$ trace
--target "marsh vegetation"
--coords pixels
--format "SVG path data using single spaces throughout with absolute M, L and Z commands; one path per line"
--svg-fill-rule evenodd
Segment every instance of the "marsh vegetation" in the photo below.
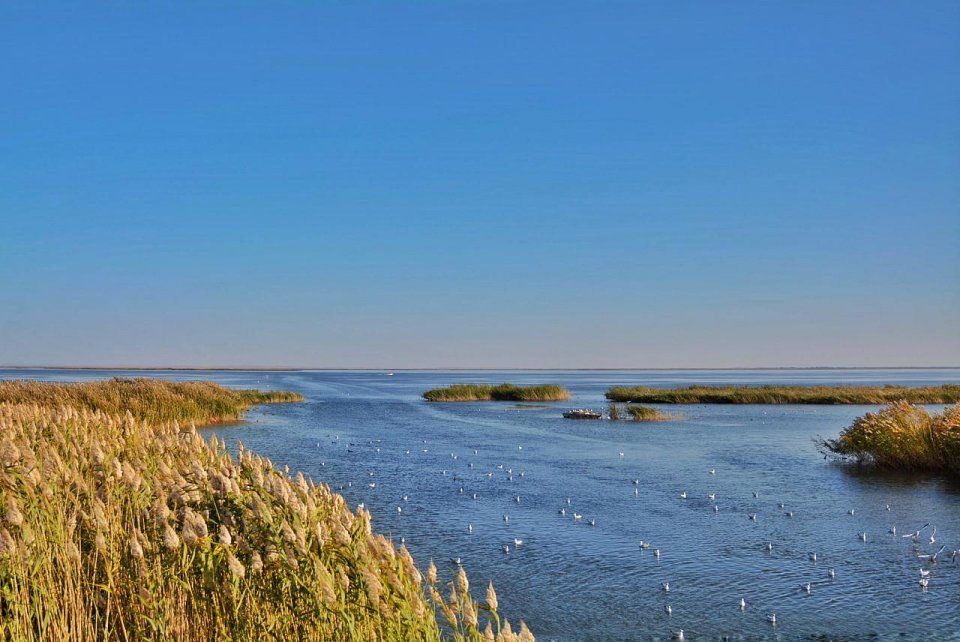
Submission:
M 682 388 L 667 389 L 644 386 L 626 387 L 622 386 L 610 388 L 605 395 L 608 400 L 618 402 L 681 404 L 885 404 L 903 400 L 913 403 L 944 404 L 960 402 L 960 385 L 949 385 L 918 387 L 896 386 L 782 386 L 775 385 L 755 386 L 710 386 L 694 385 Z
M 897 402 L 879 411 L 866 414 L 858 418 L 834 440 L 821 440 L 821 448 L 827 453 L 875 465 L 880 468 L 901 471 L 934 471 L 960 478 L 960 405 L 951 406 L 938 413 L 931 414 L 924 408 L 905 402 Z
M 113 380 L 94 384 L 68 385 L 19 382 L 0 384 L 0 639 L 8 640 L 398 640 L 484 640 L 483 626 L 489 640 L 533 640 L 524 624 L 516 634 L 499 616 L 496 595 L 491 584 L 482 603 L 473 599 L 466 574 L 462 569 L 444 590 L 431 563 L 424 582 L 408 551 L 373 531 L 368 511 L 351 511 L 341 496 L 299 474 L 294 477 L 240 446 L 234 455 L 217 438 L 206 440 L 192 424 L 234 418 L 253 402 L 297 400 L 298 394 L 230 390 L 211 384 L 181 384 L 152 380 Z
M 442 402 L 481 401 L 505 401 L 536 402 L 568 400 L 571 394 L 563 387 L 556 385 L 537 385 L 523 386 L 507 383 L 498 385 L 476 384 L 458 384 L 430 390 L 423 393 L 423 398 L 429 401 Z

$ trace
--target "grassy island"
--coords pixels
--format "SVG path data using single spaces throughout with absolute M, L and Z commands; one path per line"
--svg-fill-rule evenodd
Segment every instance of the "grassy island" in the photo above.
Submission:
M 500 401 L 537 402 L 566 400 L 570 398 L 570 393 L 561 386 L 553 385 L 542 385 L 522 386 L 505 383 L 496 386 L 483 384 L 458 384 L 426 391 L 422 395 L 427 401 L 446 402 L 479 401 Z
M 821 442 L 822 449 L 827 453 L 872 464 L 884 469 L 903 471 L 929 471 L 943 473 L 960 478 L 960 405 L 949 407 L 939 413 L 932 415 L 923 408 L 904 402 L 897 402 L 875 413 L 868 413 L 858 418 L 835 440 L 825 440 Z
M 466 573 L 461 569 L 447 588 L 440 585 L 432 563 L 424 579 L 405 548 L 372 531 L 370 513 L 350 510 L 343 498 L 299 474 L 294 477 L 241 446 L 234 455 L 217 438 L 205 439 L 192 424 L 235 418 L 251 404 L 300 399 L 294 394 L 230 390 L 214 384 L 121 379 L 87 384 L 0 382 L 0 640 L 273 640 L 481 640 L 483 626 L 494 626 L 486 640 L 533 640 L 523 624 L 515 634 L 500 616 L 492 584 L 483 603 L 473 600 Z
M 913 403 L 943 404 L 960 402 L 960 385 L 948 385 L 924 387 L 884 386 L 710 386 L 694 385 L 685 388 L 665 389 L 642 386 L 632 387 L 614 387 L 607 391 L 606 398 L 616 402 L 679 404 L 884 404 L 903 400 Z

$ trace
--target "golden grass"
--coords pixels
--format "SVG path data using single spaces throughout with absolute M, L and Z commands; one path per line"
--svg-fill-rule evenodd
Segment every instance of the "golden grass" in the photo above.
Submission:
M 626 406 L 626 411 L 631 417 L 633 421 L 642 421 L 646 422 L 661 421 L 666 421 L 678 418 L 677 417 L 664 413 L 657 409 L 648 406 L 631 404 Z
M 481 384 L 456 384 L 446 387 L 429 390 L 423 393 L 423 398 L 429 401 L 443 402 L 462 401 L 508 401 L 531 402 L 557 401 L 570 399 L 570 392 L 558 385 L 548 385 L 519 386 L 514 384 L 505 383 L 496 386 Z
M 287 392 L 230 389 L 211 382 L 200 381 L 178 382 L 144 378 L 115 378 L 106 380 L 81 383 L 52 383 L 22 380 L 12 381 L 0 381 L 0 403 L 35 403 L 48 408 L 69 407 L 101 411 L 108 414 L 122 414 L 128 411 L 136 418 L 158 423 L 177 421 L 182 424 L 192 422 L 205 424 L 237 420 L 252 405 L 268 403 L 300 402 L 304 399 L 299 393 Z
M 143 418 L 171 413 L 194 417 L 205 407 L 208 420 L 225 418 L 225 405 L 200 403 L 193 393 L 204 390 L 199 399 L 220 398 L 226 388 L 142 381 L 107 383 L 101 396 L 83 396 L 74 388 L 50 384 L 4 385 L 3 392 L 18 403 L 0 402 L 0 640 L 441 640 L 533 640 L 524 624 L 516 634 L 500 616 L 492 585 L 483 604 L 473 600 L 464 571 L 450 583 L 450 596 L 441 597 L 435 568 L 431 563 L 426 585 L 408 552 L 372 531 L 369 512 L 350 510 L 342 497 L 300 475 L 293 476 L 241 447 L 235 457 L 215 438 L 206 441 L 192 426 Z M 167 399 L 166 394 L 182 400 L 182 407 L 162 409 L 143 401 Z M 88 403 L 63 404 L 67 397 L 109 405 L 111 412 L 90 408 Z M 36 394 L 34 402 L 25 402 L 25 391 Z M 244 404 L 255 396 L 239 392 Z
M 932 471 L 945 473 L 954 476 L 960 476 L 960 405 L 949 407 L 933 416 L 925 409 L 901 400 L 877 412 L 866 414 L 858 418 L 834 440 L 822 440 L 821 447 L 825 452 L 873 464 L 884 469 L 907 471 Z
M 960 402 L 960 385 L 949 385 L 925 387 L 883 386 L 731 386 L 723 387 L 696 385 L 677 389 L 665 389 L 642 386 L 630 387 L 614 387 L 607 391 L 606 398 L 618 402 L 689 404 L 883 404 L 904 400 L 914 403 L 946 404 Z

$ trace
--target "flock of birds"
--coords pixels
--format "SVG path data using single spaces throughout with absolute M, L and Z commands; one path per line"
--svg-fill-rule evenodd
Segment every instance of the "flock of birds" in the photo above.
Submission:
M 896 526 L 890 526 L 887 536 L 910 542 L 913 546 L 912 551 L 919 564 L 918 586 L 924 591 L 928 589 L 937 564 L 943 559 L 956 564 L 960 550 L 947 551 L 946 545 L 937 541 L 936 526 L 926 523 L 907 532 L 899 532 Z M 473 481 L 499 477 L 507 481 L 524 478 L 525 471 L 506 464 L 497 464 L 488 470 L 477 471 L 475 462 L 467 462 L 466 470 L 474 470 Z M 444 468 L 439 473 L 453 480 L 457 493 L 478 501 L 480 493 L 467 490 L 468 480 L 463 474 L 462 463 L 458 454 L 450 452 L 450 460 L 461 466 L 460 472 Z M 596 518 L 585 518 L 583 513 L 574 508 L 570 496 L 562 499 L 557 514 L 562 518 L 568 518 L 575 524 L 597 527 Z M 671 592 L 670 581 L 663 581 L 659 587 L 664 599 L 663 610 L 669 618 L 673 613 L 673 608 L 667 600 Z M 500 545 L 502 553 L 508 555 L 524 546 L 523 538 L 514 537 Z M 650 552 L 659 563 L 662 550 L 648 541 L 638 540 L 640 553 Z M 713 513 L 722 511 L 715 491 L 704 494 Z M 795 511 L 780 500 L 776 505 L 782 516 L 789 519 L 795 517 Z M 800 593 L 811 594 L 817 582 L 809 580 L 800 584 L 797 588 Z M 395 507 L 397 517 L 402 515 L 410 496 L 403 494 Z M 745 611 L 751 606 L 743 596 L 730 607 Z M 822 582 L 829 583 L 837 578 L 836 568 L 829 567 Z M 775 628 L 778 624 L 777 612 L 768 612 L 765 619 Z M 632 478 L 633 496 L 640 496 L 641 479 Z M 814 551 L 809 551 L 806 558 L 815 565 L 823 558 Z M 371 440 L 365 445 L 380 453 L 380 439 Z M 758 512 L 745 511 L 745 518 L 751 522 L 758 522 Z M 519 506 L 524 502 L 523 495 L 512 493 L 512 503 Z M 864 543 L 871 537 L 866 531 L 857 531 L 856 537 Z M 678 492 L 678 501 L 685 502 L 690 497 L 685 489 Z M 423 439 L 420 449 L 423 454 L 431 452 L 427 439 Z M 775 543 L 767 541 L 762 547 L 768 554 L 773 552 Z M 505 526 L 510 524 L 510 512 L 503 512 L 502 521 Z M 681 629 L 672 635 L 676 640 L 684 640 L 684 631 Z M 353 486 L 352 481 L 338 487 L 341 492 Z M 347 446 L 348 450 L 360 448 L 360 444 L 350 442 Z M 461 558 L 457 557 L 449 561 L 456 566 L 461 565 Z M 375 480 L 366 484 L 371 491 L 377 487 Z M 474 523 L 467 524 L 467 533 L 474 533 Z M 330 435 L 334 443 L 340 442 L 340 435 Z M 760 493 L 752 492 L 753 500 L 760 500 Z M 410 456 L 413 449 L 404 449 L 404 455 Z M 716 476 L 716 469 L 706 471 L 711 476 Z M 854 517 L 856 510 L 851 508 L 847 514 Z M 620 450 L 618 457 L 622 460 L 626 455 Z M 368 477 L 373 478 L 376 474 L 369 470 Z M 478 456 L 480 451 L 473 449 L 473 455 Z M 523 446 L 518 444 L 517 451 L 522 452 Z M 357 508 L 364 508 L 366 504 L 360 503 Z M 886 505 L 884 510 L 891 511 L 890 505 Z M 404 537 L 400 537 L 400 543 L 405 543 Z

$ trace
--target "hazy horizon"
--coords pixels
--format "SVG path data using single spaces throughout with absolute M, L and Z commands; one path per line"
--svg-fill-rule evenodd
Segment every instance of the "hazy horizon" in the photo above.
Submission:
M 833 367 L 954 367 L 960 359 L 960 3 L 884 3 L 459 3 L 287 5 L 8 5 L 1 8 L 4 98 L 0 128 L 0 364 L 11 366 L 511 369 Z

